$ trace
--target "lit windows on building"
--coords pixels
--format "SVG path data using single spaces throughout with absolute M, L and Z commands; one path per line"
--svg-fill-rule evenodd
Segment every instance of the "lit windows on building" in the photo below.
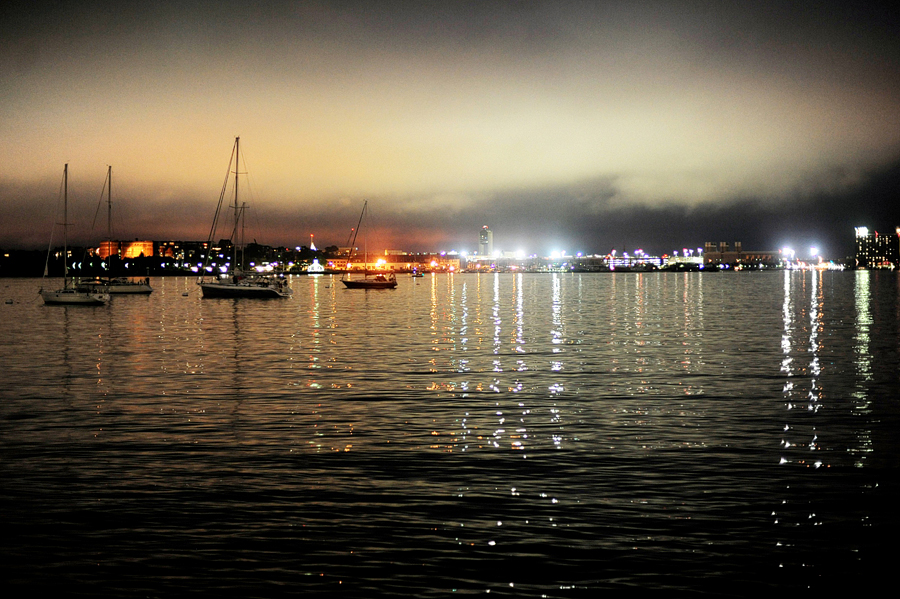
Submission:
M 875 231 L 862 226 L 855 228 L 856 254 L 856 264 L 858 268 L 895 268 L 900 262 L 900 226 L 891 234 L 881 235 Z
M 152 257 L 154 254 L 154 243 L 151 241 L 136 241 L 131 242 L 113 241 L 104 241 L 100 243 L 99 253 L 100 257 L 105 259 L 111 256 L 117 256 L 121 259 L 131 259 L 141 257 Z

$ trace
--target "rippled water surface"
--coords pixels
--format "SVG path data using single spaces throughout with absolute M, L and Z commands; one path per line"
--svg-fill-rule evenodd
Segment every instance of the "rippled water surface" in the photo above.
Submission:
M 119 597 L 320 595 L 437 597 L 478 593 L 538 597 L 596 597 L 598 591 L 658 590 L 666 594 L 748 595 L 753 593 L 865 588 L 893 568 L 897 533 L 900 309 L 897 275 L 890 273 L 765 272 L 761 273 L 470 274 L 403 279 L 396 290 L 346 290 L 332 277 L 296 277 L 292 300 L 202 300 L 192 278 L 155 279 L 150 297 L 117 297 L 101 308 L 42 306 L 38 280 L 1 279 L 0 396 L 0 570 L 8 589 Z

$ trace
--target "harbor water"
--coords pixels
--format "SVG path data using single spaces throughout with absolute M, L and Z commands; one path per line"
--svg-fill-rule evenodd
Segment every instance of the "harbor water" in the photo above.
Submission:
M 332 276 L 292 277 L 293 298 L 280 300 L 202 299 L 194 278 L 153 278 L 150 296 L 115 296 L 103 307 L 43 306 L 37 279 L 1 279 L 0 394 L 0 570 L 7 593 L 113 597 L 230 596 L 442 597 L 479 594 L 524 597 L 591 597 L 643 590 L 667 596 L 721 596 L 873 590 L 892 573 L 896 556 L 900 409 L 900 278 L 891 272 L 774 271 L 733 273 L 443 274 L 401 279 L 396 290 L 347 290 Z

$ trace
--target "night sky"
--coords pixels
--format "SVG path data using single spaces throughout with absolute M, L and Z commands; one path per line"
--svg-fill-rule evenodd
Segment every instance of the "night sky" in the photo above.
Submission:
M 371 213 L 369 248 L 475 251 L 481 226 L 493 229 L 495 249 L 543 254 L 556 250 L 594 253 L 640 248 L 657 254 L 712 241 L 742 241 L 744 249 L 818 246 L 826 257 L 840 258 L 851 251 L 854 225 L 889 232 L 900 222 L 900 11 L 878 3 L 818 2 L 446 2 L 189 2 L 176 7 L 129 3 L 7 1 L 0 10 L 0 247 L 46 247 L 57 212 L 63 164 L 69 162 L 71 238 L 93 243 L 105 236 L 105 223 L 91 230 L 107 167 L 113 165 L 114 234 L 119 238 L 205 240 L 237 135 L 246 159 L 251 235 L 262 244 L 283 245 L 344 245 L 366 199 Z

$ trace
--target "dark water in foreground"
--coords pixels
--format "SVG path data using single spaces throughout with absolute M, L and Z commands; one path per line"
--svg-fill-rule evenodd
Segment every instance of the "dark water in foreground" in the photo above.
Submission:
M 102 308 L 42 306 L 36 280 L 0 280 L 0 352 L 4 382 L 0 389 L 0 571 L 6 592 L 125 597 L 318 595 L 439 597 L 476 594 L 533 597 L 593 597 L 643 589 L 673 595 L 805 594 L 838 588 L 864 593 L 896 569 L 900 399 L 900 279 L 890 272 L 531 275 L 449 275 L 403 280 L 395 291 L 346 290 L 330 277 L 293 278 L 294 298 L 285 301 L 201 300 L 192 279 L 155 279 L 150 297 L 116 297 Z

